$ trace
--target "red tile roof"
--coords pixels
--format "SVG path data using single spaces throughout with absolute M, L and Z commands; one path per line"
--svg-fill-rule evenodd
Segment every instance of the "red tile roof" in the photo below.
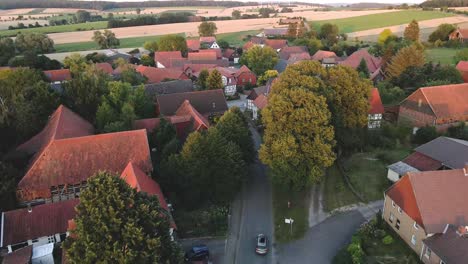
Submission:
M 287 47 L 287 40 L 283 39 L 265 39 L 264 41 L 264 45 L 270 47 L 275 50 L 281 49 Z
M 34 246 L 27 246 L 4 256 L 3 255 L 3 260 L 2 264 L 27 264 L 31 263 L 32 251 L 32 247 Z
M 207 129 L 209 128 L 209 121 L 202 115 L 190 104 L 189 100 L 185 100 L 176 112 L 175 116 L 189 116 L 192 118 L 193 126 L 193 130 L 196 131 Z
M 178 116 L 169 116 L 163 117 L 176 127 L 176 133 L 178 138 L 183 140 L 188 134 L 186 133 L 193 131 L 190 126 L 192 122 L 192 118 L 190 115 Z M 160 124 L 161 118 L 149 118 L 145 119 L 135 120 L 133 124 L 133 129 L 146 129 L 148 133 L 151 133 L 154 129 L 158 128 Z
M 169 94 L 161 95 L 157 96 L 157 103 L 159 110 L 159 114 L 166 116 L 170 116 L 174 115 L 185 100 L 188 100 L 193 107 L 200 113 L 205 116 L 211 114 L 221 114 L 228 110 L 228 109 L 223 89 L 218 89 L 216 90 L 209 90 L 192 92 L 182 93 Z
M 256 44 L 250 41 L 246 43 L 243 45 L 243 50 L 245 51 L 256 45 Z
M 370 108 L 368 113 L 371 114 L 382 114 L 386 111 L 384 111 L 384 107 L 381 100 L 379 92 L 377 88 L 372 88 L 371 90 L 371 94 L 369 98 L 369 100 Z
M 314 60 L 321 61 L 325 58 L 338 58 L 338 57 L 334 52 L 330 51 L 318 50 L 312 57 L 311 59 Z
M 189 52 L 188 55 L 188 60 L 191 61 L 210 61 L 215 60 L 217 59 L 217 55 L 216 51 L 208 50 L 205 51 L 207 52 L 197 52 L 199 53 Z
M 200 43 L 211 43 L 216 42 L 216 38 L 213 36 L 209 36 L 207 37 L 200 37 Z
M 291 55 L 294 54 L 308 52 L 307 47 L 303 46 L 291 46 L 289 47 L 285 47 L 280 50 L 279 55 L 280 59 L 287 60 L 288 60 Z
M 160 52 L 155 52 L 155 61 L 160 63 L 160 64 L 164 65 L 165 68 L 169 68 L 172 67 L 172 62 L 173 60 L 182 59 L 182 55 L 180 51 L 158 51 Z
M 10 245 L 45 236 L 54 235 L 58 233 L 65 233 L 67 230 L 68 220 L 75 218 L 76 213 L 74 208 L 79 202 L 78 198 L 77 199 L 54 203 L 44 204 L 32 207 L 32 211 L 29 213 L 27 208 L 4 212 L 3 235 L 3 243 L 0 247 Z
M 442 163 L 441 162 L 434 159 L 419 152 L 414 152 L 403 160 L 403 162 L 421 171 L 428 171 L 437 170 L 442 167 Z
M 49 80 L 51 82 L 64 81 L 68 81 L 72 79 L 71 77 L 71 73 L 69 69 L 61 69 L 57 70 L 52 70 L 44 71 L 44 73 Z
M 439 123 L 444 122 L 441 120 L 447 120 L 450 122 L 457 121 L 468 121 L 468 84 L 464 83 L 465 84 L 441 85 L 443 86 L 424 87 L 419 89 L 406 98 L 401 104 L 402 107 L 412 109 L 432 115 L 440 119 Z
M 303 52 L 301 53 L 297 53 L 291 54 L 288 60 L 288 64 L 292 64 L 301 61 L 306 60 L 310 60 L 311 58 L 310 54 L 307 52 Z
M 27 201 L 39 198 L 46 198 L 50 197 L 50 187 L 69 184 L 77 184 L 87 180 L 92 175 L 101 170 L 106 170 L 115 173 L 120 173 L 130 160 L 145 171 L 150 172 L 152 168 L 148 142 L 145 130 L 136 130 L 134 131 L 129 131 L 71 138 L 52 141 L 43 151 L 38 154 L 25 175 L 19 183 L 17 194 L 19 199 L 23 201 Z
M 170 212 L 169 208 L 162 191 L 158 183 L 152 179 L 139 168 L 130 161 L 122 173 L 121 178 L 128 184 L 138 192 L 144 192 L 150 195 L 156 195 L 158 199 L 160 206 L 169 213 Z M 171 219 L 171 227 L 176 228 L 175 222 Z
M 468 61 L 460 61 L 456 66 L 456 67 L 460 72 L 465 83 L 467 83 L 468 81 Z
M 254 99 L 254 104 L 258 109 L 262 109 L 266 107 L 268 102 L 268 97 L 263 94 L 259 94 L 255 100 Z
M 227 48 L 229 49 L 225 49 L 222 56 L 225 58 L 231 58 L 231 56 L 232 56 L 237 52 L 233 49 Z
M 215 64 L 185 64 L 183 67 L 183 71 L 186 72 L 189 68 L 191 69 L 193 73 L 198 72 L 199 72 L 204 69 L 208 69 L 217 67 L 217 65 Z
M 398 206 L 414 220 L 423 227 L 428 234 L 438 233 L 442 233 L 447 224 L 460 225 L 466 225 L 466 219 L 468 219 L 468 208 L 465 203 L 468 199 L 468 192 L 466 192 L 466 187 L 468 183 L 468 165 L 465 169 L 432 171 L 422 172 L 410 172 L 390 188 L 387 192 L 388 196 L 393 199 Z
M 54 140 L 84 136 L 90 135 L 94 134 L 94 128 L 90 123 L 63 105 L 60 105 L 57 109 L 51 116 L 48 122 L 43 130 L 32 138 L 19 146 L 15 151 L 23 152 L 29 154 L 33 154 L 44 148 Z
M 221 59 L 222 57 L 222 50 L 220 49 L 203 49 L 198 51 L 200 52 L 198 53 L 213 53 L 213 51 L 216 55 L 216 59 Z
M 136 69 L 137 73 L 138 72 L 147 78 L 147 83 L 151 84 L 154 83 L 159 83 L 166 79 L 182 80 L 186 80 L 189 79 L 184 73 L 183 71 L 179 69 L 169 68 L 157 68 L 139 65 Z
M 198 39 L 187 39 L 186 42 L 188 49 L 188 50 L 193 51 L 198 51 L 200 48 L 200 40 Z
M 355 69 L 358 67 L 363 58 L 366 62 L 370 73 L 373 73 L 378 70 L 381 66 L 381 59 L 373 56 L 369 53 L 367 49 L 362 49 L 357 51 L 352 54 L 347 58 L 341 62 L 342 65 L 349 66 Z
M 110 63 L 104 62 L 102 63 L 96 63 L 96 68 L 100 69 L 101 70 L 110 75 L 114 74 L 113 73 L 113 69 Z

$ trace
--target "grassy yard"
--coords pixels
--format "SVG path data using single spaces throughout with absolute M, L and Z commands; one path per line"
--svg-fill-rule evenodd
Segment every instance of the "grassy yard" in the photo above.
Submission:
M 69 32 L 81 30 L 86 30 L 103 29 L 107 28 L 107 21 L 100 21 L 96 22 L 91 22 L 75 24 L 55 26 L 51 26 L 35 28 L 31 28 L 14 30 L 0 30 L 0 37 L 11 37 L 15 36 L 19 33 L 45 33 L 43 34 L 56 33 Z
M 428 61 L 432 61 L 436 63 L 447 64 L 453 65 L 454 63 L 453 59 L 458 49 L 450 48 L 434 48 L 432 49 L 427 49 L 426 52 L 426 58 Z
M 435 11 L 406 10 L 408 11 L 401 11 L 386 13 L 377 14 L 339 19 L 316 21 L 311 21 L 312 25 L 317 28 L 325 23 L 331 23 L 337 25 L 342 33 L 347 33 L 371 29 L 403 24 L 411 22 L 413 19 L 420 21 L 453 16 L 453 14 Z
M 181 208 L 178 209 L 173 212 L 173 216 L 178 228 L 178 235 L 183 238 L 194 237 L 210 236 L 225 237 L 228 227 L 228 207 L 217 207 L 213 206 L 211 207 L 203 208 L 189 211 Z
M 400 147 L 402 148 L 390 149 L 379 149 L 372 152 L 358 153 L 354 154 L 344 162 L 345 170 L 350 179 L 351 183 L 357 192 L 359 192 L 365 200 L 370 201 L 379 200 L 383 198 L 383 193 L 390 185 L 390 184 L 387 178 L 387 166 L 406 157 L 410 152 L 409 148 Z
M 341 207 L 352 204 L 358 203 L 359 201 L 355 195 L 351 191 L 347 185 L 342 175 L 339 171 L 336 165 L 335 165 L 328 169 L 324 181 L 325 186 L 324 189 L 324 210 L 328 212 Z
M 277 184 L 273 184 L 273 208 L 274 214 L 275 236 L 276 241 L 280 243 L 284 243 L 301 238 L 307 230 L 308 226 L 308 205 L 309 191 L 290 191 L 283 186 Z M 290 225 L 285 223 L 285 218 L 292 218 L 294 221 L 291 234 Z M 290 201 L 290 208 L 288 208 L 288 201 Z
M 258 34 L 262 31 L 258 30 L 253 30 L 249 31 L 244 31 L 229 33 L 217 34 L 216 37 L 218 41 L 220 40 L 224 40 L 228 42 L 231 46 L 237 46 L 241 47 L 242 46 L 247 42 L 246 37 L 249 35 L 253 36 Z

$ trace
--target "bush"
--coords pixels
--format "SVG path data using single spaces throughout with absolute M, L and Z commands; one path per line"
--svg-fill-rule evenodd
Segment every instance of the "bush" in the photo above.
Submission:
M 386 236 L 386 232 L 385 231 L 381 229 L 378 229 L 374 231 L 374 236 L 377 238 L 384 238 Z
M 393 240 L 392 236 L 388 235 L 386 236 L 382 239 L 382 243 L 385 245 L 389 245 L 393 243 L 394 242 L 394 238 Z
M 417 131 L 413 138 L 413 142 L 416 144 L 420 144 L 418 145 L 424 144 L 438 137 L 439 135 L 434 126 L 426 126 L 417 130 Z

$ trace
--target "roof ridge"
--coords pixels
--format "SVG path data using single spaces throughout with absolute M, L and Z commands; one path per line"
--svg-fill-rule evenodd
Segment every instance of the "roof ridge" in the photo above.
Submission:
M 424 87 L 419 89 L 421 89 L 421 92 L 428 103 L 429 107 L 430 107 L 432 112 L 433 112 L 433 114 L 437 116 L 437 113 L 435 112 L 433 107 L 431 103 L 428 99 L 425 93 L 424 92 Z
M 146 130 L 144 129 L 139 129 L 135 130 L 131 130 L 115 132 L 99 134 L 89 135 L 77 137 L 70 138 L 56 139 L 52 140 L 60 143 L 64 141 L 71 141 L 86 138 L 92 137 L 99 138 L 110 137 L 116 134 L 131 134 L 136 133 L 134 134 L 141 133 L 146 133 Z

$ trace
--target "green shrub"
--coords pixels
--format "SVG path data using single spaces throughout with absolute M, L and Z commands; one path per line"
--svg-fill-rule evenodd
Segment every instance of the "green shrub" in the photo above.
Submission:
M 438 137 L 439 135 L 434 126 L 424 126 L 426 127 L 419 128 L 413 138 L 413 142 L 420 145 L 423 144 L 424 144 Z
M 361 264 L 364 256 L 364 251 L 363 251 L 360 243 L 356 243 L 352 242 L 348 247 L 347 250 L 351 256 L 352 262 L 354 264 Z
M 378 229 L 374 231 L 374 236 L 377 238 L 384 238 L 386 236 L 386 232 L 385 231 L 381 229 Z
M 389 245 L 393 243 L 394 242 L 394 238 L 393 240 L 392 236 L 388 235 L 386 236 L 382 239 L 382 243 L 385 245 Z

